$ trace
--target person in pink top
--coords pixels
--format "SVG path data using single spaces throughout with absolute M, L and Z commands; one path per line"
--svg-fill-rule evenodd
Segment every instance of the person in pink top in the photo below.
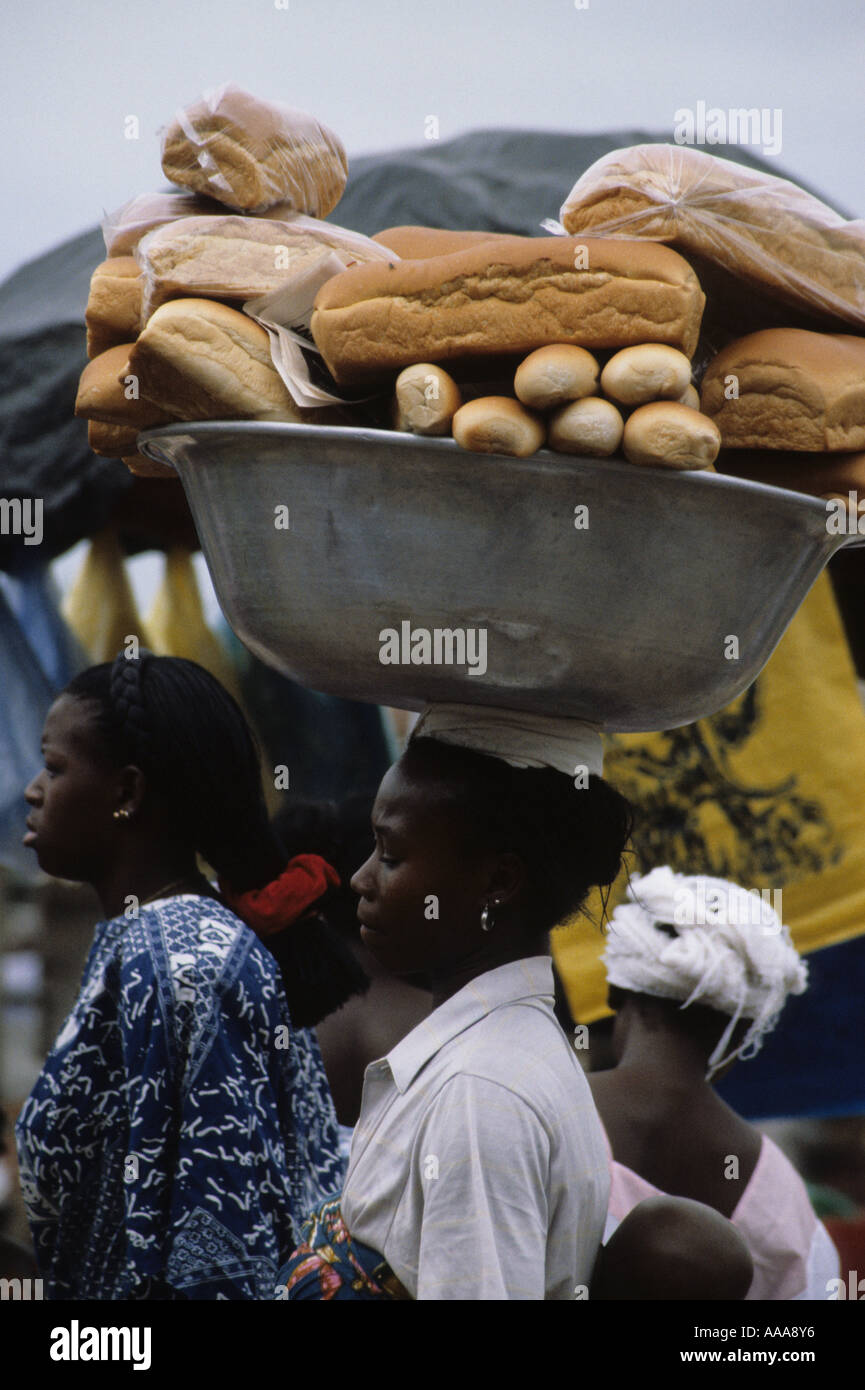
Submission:
M 729 1219 L 745 1240 L 755 1265 L 748 1300 L 825 1299 L 840 1266 L 837 1251 L 813 1210 L 802 1180 L 776 1145 L 722 1102 L 711 1083 L 738 1059 L 754 1056 L 776 1021 L 788 995 L 805 991 L 808 970 L 797 954 L 787 929 L 766 899 L 721 879 L 680 875 L 665 866 L 631 879 L 626 901 L 613 912 L 604 956 L 611 1008 L 616 1012 L 613 1035 L 614 1068 L 590 1074 L 590 1086 L 607 1136 L 612 1172 L 605 1243 L 634 1206 L 665 1193 L 702 1202 Z

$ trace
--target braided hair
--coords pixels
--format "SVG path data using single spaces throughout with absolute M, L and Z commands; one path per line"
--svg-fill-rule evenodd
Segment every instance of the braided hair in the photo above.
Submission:
M 242 711 L 224 687 L 203 667 L 184 658 L 158 657 L 143 650 L 137 659 L 120 654 L 114 662 L 91 667 L 72 679 L 63 694 L 92 702 L 94 728 L 102 754 L 115 766 L 135 765 L 146 775 L 147 785 L 160 795 L 166 809 L 165 834 L 202 857 L 236 895 L 264 887 L 282 874 L 288 855 L 270 824 L 263 791 L 258 749 Z M 316 904 L 317 912 L 288 926 L 265 943 L 279 963 L 293 1021 L 298 1026 L 311 1026 L 368 986 L 368 981 L 341 937 L 328 924 L 326 897 Z

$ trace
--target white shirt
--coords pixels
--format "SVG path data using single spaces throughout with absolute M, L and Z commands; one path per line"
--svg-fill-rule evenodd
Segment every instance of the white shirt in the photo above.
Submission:
M 386 1056 L 366 1068 L 361 1113 L 353 1138 L 349 1168 L 342 1198 L 342 1213 L 351 1235 L 381 1253 L 412 1297 L 419 1300 L 534 1300 L 584 1297 L 602 1236 L 609 1191 L 609 1173 L 603 1133 L 585 1076 L 554 1014 L 552 964 L 548 955 L 513 962 L 479 976 L 436 1009 Z

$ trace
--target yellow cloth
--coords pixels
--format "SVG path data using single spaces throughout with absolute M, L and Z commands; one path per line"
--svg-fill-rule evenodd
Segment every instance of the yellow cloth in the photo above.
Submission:
M 750 690 L 717 715 L 684 728 L 663 733 L 608 736 L 603 775 L 631 801 L 636 817 L 631 871 L 644 872 L 667 863 L 674 871 L 728 878 L 751 890 L 782 890 L 781 915 L 801 953 L 849 940 L 865 931 L 865 715 L 829 576 L 823 573 L 809 594 L 763 672 Z M 587 1024 L 607 1014 L 600 895 L 594 894 L 588 906 L 594 920 L 573 919 L 553 934 L 553 952 L 575 1021 Z M 609 912 L 624 895 L 624 874 L 610 891 Z
M 135 635 L 143 647 L 149 646 L 147 630 L 138 613 L 124 565 L 124 557 L 115 531 L 110 527 L 93 537 L 83 565 L 63 605 L 63 616 L 92 662 L 96 664 L 114 660 L 129 636 Z
M 155 596 L 146 620 L 151 649 L 156 655 L 181 657 L 195 662 L 207 670 L 242 704 L 238 680 L 228 655 L 216 636 L 206 623 L 192 555 L 186 548 L 173 548 L 166 553 L 163 581 Z

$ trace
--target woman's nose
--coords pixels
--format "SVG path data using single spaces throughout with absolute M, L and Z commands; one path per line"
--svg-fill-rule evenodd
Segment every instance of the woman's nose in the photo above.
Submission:
M 24 799 L 30 805 L 37 805 L 41 799 L 41 774 L 38 774 L 30 783 L 24 791 Z
M 374 855 L 374 851 L 353 875 L 350 881 L 350 886 L 352 891 L 363 897 L 368 897 L 371 884 L 371 877 L 370 868 Z

